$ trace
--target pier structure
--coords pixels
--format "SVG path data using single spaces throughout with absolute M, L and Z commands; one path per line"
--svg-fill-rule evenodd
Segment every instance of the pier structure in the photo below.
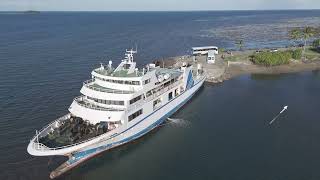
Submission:
M 165 66 L 170 67 L 168 66 L 174 67 L 178 67 L 182 65 L 184 63 L 192 64 L 195 71 L 198 66 L 198 64 L 201 64 L 203 70 L 207 78 L 206 77 L 206 82 L 215 83 L 219 83 L 229 78 L 228 74 L 226 73 L 228 66 L 228 62 L 221 58 L 221 56 L 217 55 L 216 55 L 214 63 L 208 63 L 208 59 L 207 61 L 208 56 L 206 55 L 200 55 L 196 56 L 190 55 L 185 55 L 187 56 L 182 56 L 165 59 L 163 60 L 165 65 Z

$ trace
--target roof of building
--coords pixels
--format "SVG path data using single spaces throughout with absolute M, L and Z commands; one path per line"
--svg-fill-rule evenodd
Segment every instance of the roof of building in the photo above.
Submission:
M 192 47 L 192 50 L 199 50 L 210 49 L 214 49 L 214 48 L 218 49 L 218 47 L 216 46 L 205 46 L 201 47 Z

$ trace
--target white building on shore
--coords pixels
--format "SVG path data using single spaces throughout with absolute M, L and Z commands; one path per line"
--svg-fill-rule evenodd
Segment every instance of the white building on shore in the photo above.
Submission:
M 192 55 L 194 56 L 194 60 L 196 59 L 196 55 L 197 56 L 207 55 L 207 63 L 215 63 L 215 59 L 216 59 L 215 55 L 218 55 L 218 47 L 214 46 L 204 46 L 202 47 L 192 47 Z

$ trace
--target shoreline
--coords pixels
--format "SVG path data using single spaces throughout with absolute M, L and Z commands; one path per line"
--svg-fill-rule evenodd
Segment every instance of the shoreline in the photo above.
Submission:
M 234 77 L 246 74 L 263 74 L 268 75 L 279 74 L 283 74 L 296 73 L 308 71 L 320 70 L 320 60 L 316 60 L 318 61 L 309 62 L 305 63 L 306 62 L 293 62 L 289 63 L 291 64 L 268 67 L 251 64 L 249 65 L 237 64 L 239 65 L 232 65 L 228 67 L 226 73 L 221 76 L 229 75 L 230 77 Z
M 232 57 L 240 57 L 240 60 L 232 61 L 224 60 L 219 57 L 218 56 L 215 64 L 206 64 L 206 57 L 204 56 L 197 57 L 197 59 L 194 63 L 192 56 L 182 56 L 172 57 L 166 58 L 158 62 L 162 63 L 162 66 L 167 67 L 180 67 L 183 63 L 187 63 L 192 64 L 197 69 L 197 64 L 201 64 L 204 71 L 207 76 L 206 82 L 215 84 L 216 83 L 222 83 L 223 81 L 243 75 L 250 74 L 271 75 L 282 74 L 297 73 L 301 72 L 310 71 L 320 70 L 320 52 L 318 57 L 314 59 L 304 62 L 301 60 L 291 60 L 289 64 L 274 66 L 269 67 L 261 65 L 257 65 L 245 58 L 242 58 L 241 55 L 246 54 L 252 54 L 253 50 L 247 50 L 245 51 L 234 51 L 235 55 Z

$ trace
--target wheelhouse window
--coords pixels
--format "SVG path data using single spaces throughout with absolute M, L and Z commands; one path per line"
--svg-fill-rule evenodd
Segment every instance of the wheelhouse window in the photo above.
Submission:
M 142 114 L 143 112 L 143 110 L 141 109 L 139 110 L 138 111 L 134 113 L 129 116 L 128 117 L 128 121 L 130 121 L 136 118 Z

